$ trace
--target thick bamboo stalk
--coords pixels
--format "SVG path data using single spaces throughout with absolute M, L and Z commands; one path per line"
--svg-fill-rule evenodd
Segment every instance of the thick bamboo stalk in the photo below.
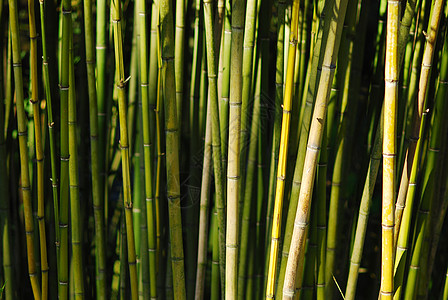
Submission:
M 182 234 L 182 226 L 180 206 L 179 156 L 179 130 L 178 119 L 176 109 L 174 62 L 174 41 L 172 6 L 171 1 L 165 0 L 160 3 L 159 9 L 160 9 L 162 61 L 164 66 L 164 87 L 163 92 L 164 96 L 165 116 L 166 154 L 167 190 L 169 222 L 169 226 L 171 243 L 171 257 L 173 284 L 173 292 L 176 300 L 186 298 L 185 286 L 184 260 Z
M 41 291 L 39 286 L 38 277 L 36 266 L 34 243 L 33 237 L 34 233 L 34 228 L 31 203 L 31 191 L 29 175 L 27 136 L 27 132 L 26 117 L 24 107 L 22 68 L 20 52 L 20 42 L 18 18 L 18 10 L 16 0 L 9 0 L 9 11 L 10 29 L 12 45 L 12 53 L 14 76 L 14 81 L 16 97 L 17 122 L 20 156 L 21 178 L 21 183 L 20 188 L 22 193 L 22 197 L 24 205 L 24 213 L 28 267 L 28 271 L 35 300 L 36 299 L 41 299 Z
M 400 1 L 388 0 L 386 39 L 385 83 L 384 113 L 383 152 L 383 180 L 382 203 L 382 243 L 381 276 L 381 299 L 392 299 L 394 290 L 393 287 L 393 275 L 394 257 L 393 253 L 394 245 L 394 234 L 393 230 L 394 224 L 395 187 L 396 163 L 396 127 L 398 92 L 398 41 L 399 15 Z
M 231 26 L 232 30 L 231 41 L 230 89 L 229 108 L 229 127 L 228 150 L 227 183 L 227 210 L 226 227 L 225 284 L 222 288 L 225 292 L 225 300 L 233 300 L 237 298 L 237 290 L 238 282 L 237 275 L 238 271 L 239 231 L 239 201 L 241 184 L 240 179 L 241 174 L 240 163 L 240 146 L 241 114 L 246 112 L 241 112 L 242 98 L 242 69 L 243 47 L 244 14 L 245 8 L 245 1 L 239 0 L 232 0 L 232 7 Z
M 131 191 L 130 182 L 130 160 L 128 134 L 126 99 L 125 88 L 126 80 L 124 76 L 123 51 L 122 46 L 123 41 L 122 34 L 121 3 L 118 1 L 112 1 L 112 20 L 113 24 L 116 73 L 117 77 L 116 82 L 116 87 L 118 91 L 118 105 L 120 128 L 120 142 L 123 183 L 123 199 L 125 211 L 126 236 L 127 242 L 127 254 L 129 269 L 131 292 L 131 296 L 133 300 L 138 298 L 138 283 L 136 263 L 135 236 L 134 238 Z
M 300 4 L 300 0 L 294 0 L 293 5 L 293 17 L 291 23 L 291 28 L 289 49 L 288 56 L 288 68 L 286 73 L 285 92 L 283 103 L 283 111 L 280 141 L 279 159 L 277 169 L 277 174 L 275 198 L 270 248 L 269 262 L 267 283 L 266 292 L 266 299 L 274 299 L 274 293 L 276 280 L 278 255 L 280 241 L 284 192 L 285 186 L 286 166 L 286 162 L 288 155 L 289 125 L 290 125 L 293 91 L 294 70 L 297 42 L 298 20 L 298 15 Z
M 42 135 L 42 127 L 40 113 L 40 105 L 38 89 L 38 80 L 37 45 L 37 34 L 35 20 L 35 16 L 34 1 L 28 0 L 28 6 L 30 45 L 31 98 L 30 101 L 33 108 L 34 127 L 35 147 L 37 170 L 37 198 L 38 208 L 37 215 L 39 231 L 40 245 L 41 288 L 42 298 L 44 300 L 48 298 L 48 274 L 49 268 L 47 254 L 44 208 L 44 159 Z
M 315 178 L 318 156 L 321 145 L 324 124 L 326 117 L 327 104 L 330 93 L 332 80 L 334 75 L 335 64 L 339 49 L 340 39 L 348 1 L 343 0 L 341 1 L 337 0 L 331 5 L 330 16 L 330 21 L 325 23 L 323 42 L 325 45 L 323 57 L 322 70 L 317 91 L 315 108 L 313 114 L 305 158 L 302 180 L 292 238 L 285 275 L 285 280 L 283 288 L 283 299 L 293 299 L 295 291 L 295 284 L 297 272 L 300 273 L 303 267 L 303 256 L 305 249 L 305 241 L 307 228 L 308 226 L 312 192 Z

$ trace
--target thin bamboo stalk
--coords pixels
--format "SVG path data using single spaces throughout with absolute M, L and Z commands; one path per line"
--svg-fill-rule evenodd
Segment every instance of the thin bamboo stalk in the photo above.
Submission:
M 132 299 L 138 299 L 138 284 L 136 264 L 136 259 L 135 240 L 133 226 L 132 204 L 130 184 L 130 161 L 128 134 L 126 108 L 126 95 L 124 90 L 126 82 L 124 75 L 123 55 L 122 21 L 121 4 L 117 1 L 113 1 L 112 6 L 112 16 L 114 35 L 114 43 L 116 67 L 116 72 L 117 78 L 116 87 L 118 91 L 119 118 L 120 126 L 120 143 L 122 167 L 123 185 L 123 199 L 125 211 L 125 216 L 127 243 L 127 251 L 129 270 L 131 293 Z
M 326 257 L 326 242 L 327 226 L 326 213 L 327 215 L 326 206 L 326 189 L 327 167 L 328 154 L 327 151 L 327 144 L 328 140 L 327 137 L 328 123 L 325 125 L 322 143 L 322 151 L 320 152 L 319 161 L 317 168 L 317 189 L 316 198 L 317 208 L 316 206 L 317 214 L 317 249 L 316 272 L 317 276 L 315 283 L 316 296 L 317 300 L 321 300 L 325 299 L 325 287 L 326 283 L 325 279 Z
M 171 243 L 171 257 L 173 284 L 173 291 L 175 299 L 186 299 L 185 289 L 184 256 L 183 252 L 182 227 L 180 205 L 179 157 L 179 131 L 178 118 L 176 112 L 175 92 L 174 57 L 173 41 L 174 40 L 172 7 L 170 1 L 164 0 L 159 4 L 160 13 L 162 50 L 161 55 L 164 67 L 164 87 L 163 92 L 165 99 L 164 103 L 165 109 L 166 160 L 167 184 L 167 191 L 169 218 L 169 224 Z
M 12 259 L 13 249 L 13 245 L 11 237 L 11 224 L 12 226 L 10 215 L 10 198 L 9 175 L 5 166 L 0 171 L 0 195 L 3 195 L 0 198 L 0 238 L 2 245 L 1 251 L 2 255 L 1 261 L 3 270 L 2 275 L 4 282 L 1 293 L 2 295 L 4 289 L 4 296 L 6 300 L 14 299 L 15 291 L 15 284 L 14 271 Z M 0 105 L 0 161 L 7 163 L 7 159 L 6 136 L 3 134 L 5 125 L 5 112 L 3 104 L 2 102 Z M 3 74 L 0 74 L 0 97 L 3 97 Z M 3 67 L 3 59 L 0 57 L 0 67 Z M 0 41 L 0 45 L 3 46 L 2 40 Z M 1 15 L 1 8 L 0 10 L 0 17 Z
M 59 204 L 57 166 L 56 162 L 55 135 L 52 105 L 52 98 L 50 86 L 50 82 L 48 62 L 47 51 L 46 32 L 45 4 L 44 0 L 39 0 L 40 10 L 41 35 L 42 49 L 42 74 L 45 91 L 46 101 L 45 101 L 47 112 L 47 122 L 49 134 L 50 159 L 51 163 L 51 173 L 52 191 L 54 211 L 55 236 L 54 237 L 56 248 L 56 253 L 57 271 L 59 267 Z
M 254 205 L 253 189 L 254 183 L 255 171 L 257 160 L 257 149 L 259 136 L 260 112 L 260 100 L 261 78 L 261 57 L 259 57 L 256 83 L 255 96 L 253 110 L 252 123 L 250 127 L 251 133 L 249 143 L 248 160 L 244 192 L 244 196 L 241 231 L 241 247 L 238 270 L 238 299 L 247 299 L 246 289 L 249 289 L 250 285 L 248 281 L 246 287 L 246 272 L 248 272 L 248 266 L 255 256 L 249 257 L 250 244 L 254 243 L 249 241 L 250 239 L 250 220 Z
M 240 133 L 241 128 L 242 82 L 243 37 L 244 21 L 245 1 L 239 0 L 233 0 L 232 5 L 231 28 L 232 28 L 231 43 L 230 87 L 229 110 L 228 164 L 227 169 L 227 210 L 226 227 L 225 284 L 222 288 L 225 292 L 225 300 L 237 299 L 237 288 L 238 284 L 237 277 L 238 270 L 239 232 L 239 201 L 241 184 L 240 179 L 241 174 L 240 161 L 241 138 Z
M 207 257 L 208 220 L 208 212 L 210 196 L 210 192 L 212 159 L 212 119 L 209 117 L 207 121 L 205 136 L 204 151 L 201 186 L 201 199 L 200 206 L 199 227 L 198 250 L 198 256 L 196 278 L 195 300 L 200 300 L 204 299 L 204 293 L 206 277 Z M 211 101 L 208 101 L 207 106 L 207 116 L 211 115 Z M 213 237 L 218 234 L 212 227 L 211 231 Z
M 443 0 L 439 0 L 434 3 L 429 26 L 426 36 L 426 42 L 423 56 L 421 72 L 419 82 L 419 86 L 416 107 L 412 124 L 412 132 L 410 138 L 410 144 L 406 152 L 405 159 L 396 206 L 395 219 L 395 226 L 394 233 L 398 234 L 401 223 L 401 220 L 406 199 L 406 193 L 409 185 L 410 167 L 414 159 L 416 146 L 420 129 L 421 120 L 423 112 L 426 106 L 426 95 L 435 48 L 441 17 L 443 10 L 444 2 Z
M 155 211 L 153 184 L 153 166 L 152 168 L 153 159 L 151 133 L 150 112 L 150 107 L 148 85 L 148 66 L 146 25 L 147 21 L 146 5 L 144 1 L 137 1 L 138 18 L 137 19 L 138 32 L 137 36 L 138 42 L 138 55 L 140 94 L 142 103 L 143 143 L 145 190 L 145 198 L 147 229 L 147 233 L 149 261 L 149 272 L 150 290 L 151 298 L 157 298 L 156 275 L 156 236 Z
M 367 172 L 361 200 L 356 228 L 353 248 L 350 260 L 350 266 L 345 295 L 345 299 L 350 300 L 355 299 L 358 278 L 360 265 L 363 251 L 368 219 L 370 212 L 371 202 L 374 189 L 381 161 L 381 154 L 383 134 L 383 121 L 378 122 L 374 143 L 370 157 L 369 166 Z
M 60 157 L 61 161 L 60 166 L 60 210 L 59 215 L 60 249 L 59 251 L 60 263 L 58 272 L 59 290 L 58 298 L 63 300 L 68 299 L 69 270 L 68 245 L 68 239 L 69 235 L 68 231 L 69 191 L 69 130 L 68 126 L 69 96 L 69 51 L 71 27 L 72 20 L 71 17 L 71 5 L 70 1 L 62 1 L 62 12 L 61 16 L 62 26 L 61 34 L 62 34 L 60 62 L 60 82 L 59 86 L 60 92 Z
M 98 128 L 98 110 L 97 95 L 95 75 L 95 64 L 93 32 L 92 15 L 92 4 L 91 0 L 86 0 L 84 4 L 85 44 L 87 76 L 88 83 L 89 101 L 90 140 L 92 183 L 92 190 L 93 208 L 95 224 L 95 256 L 96 262 L 95 266 L 96 280 L 96 293 L 97 299 L 106 299 L 106 253 L 103 203 L 101 185 L 102 187 L 99 170 L 100 160 L 98 139 L 99 135 Z
M 242 110 L 241 118 L 240 149 L 241 168 L 241 182 L 242 186 L 245 186 L 246 172 L 246 159 L 249 146 L 249 138 L 250 134 L 249 130 L 250 126 L 249 122 L 253 104 L 251 103 L 253 92 L 252 83 L 252 79 L 254 55 L 255 31 L 257 16 L 257 0 L 248 0 L 246 3 L 246 11 L 244 23 L 243 53 L 242 78 L 242 101 L 241 112 Z M 244 189 L 240 189 L 239 203 L 238 204 L 240 208 L 244 207 Z M 240 223 L 241 222 L 242 214 L 244 209 L 240 209 L 239 212 Z
M 271 237 L 268 274 L 266 292 L 266 299 L 274 299 L 274 294 L 277 271 L 277 266 L 279 243 L 281 231 L 282 209 L 285 185 L 286 163 L 288 149 L 289 129 L 291 114 L 293 91 L 294 70 L 297 42 L 298 20 L 298 15 L 300 4 L 300 0 L 293 0 L 293 8 L 291 26 L 290 40 L 288 56 L 288 68 L 286 73 L 285 92 L 283 103 L 283 113 L 280 139 L 279 162 L 278 160 L 276 187 L 272 230 Z
M 327 104 L 330 93 L 332 80 L 334 75 L 335 64 L 339 49 L 341 34 L 347 6 L 347 1 L 343 0 L 341 1 L 337 0 L 331 7 L 330 14 L 330 22 L 325 22 L 324 34 L 325 48 L 323 56 L 322 71 L 319 82 L 316 99 L 305 158 L 302 180 L 291 244 L 285 275 L 285 280 L 283 288 L 283 300 L 290 299 L 294 297 L 297 272 L 301 273 L 303 266 L 303 256 L 305 249 L 305 243 L 306 233 L 308 225 L 311 202 L 311 198 L 314 182 L 319 151 L 321 146 L 324 125 L 326 117 Z
M 213 162 L 216 200 L 216 206 L 218 217 L 219 250 L 220 270 L 221 278 L 225 277 L 225 267 L 223 263 L 225 260 L 225 235 L 226 231 L 225 222 L 225 202 L 221 153 L 221 144 L 218 100 L 217 87 L 217 61 L 215 53 L 214 24 L 212 18 L 212 4 L 209 0 L 204 0 L 204 18 L 207 58 L 207 68 L 209 92 L 208 93 L 208 101 L 211 102 L 210 106 L 211 114 L 206 116 L 212 118 L 212 140 Z
M 24 107 L 22 68 L 20 52 L 20 42 L 18 18 L 18 10 L 16 0 L 9 0 L 9 12 L 10 28 L 12 47 L 12 53 L 14 76 L 14 83 L 16 92 L 16 101 L 18 134 L 20 154 L 21 178 L 21 188 L 24 207 L 24 213 L 28 266 L 28 271 L 35 300 L 36 299 L 41 299 L 41 292 L 37 276 L 33 234 L 34 236 L 34 228 L 31 203 L 31 191 L 29 175 L 26 118 Z
M 107 109 L 110 104 L 107 100 L 107 95 L 106 88 L 108 80 L 111 77 L 107 75 L 106 63 L 107 57 L 107 48 L 108 44 L 107 39 L 107 0 L 97 0 L 96 3 L 96 67 L 97 74 L 96 78 L 97 88 L 96 86 L 97 98 L 98 138 L 98 153 L 105 153 L 107 148 Z M 106 163 L 107 159 L 98 159 L 98 172 L 101 179 L 99 184 L 100 200 L 107 195 L 105 183 L 106 183 Z M 103 206 L 107 203 L 105 200 Z M 105 224 L 107 223 L 105 219 Z
M 30 59 L 31 93 L 31 97 L 30 101 L 33 107 L 34 127 L 35 147 L 37 170 L 37 197 L 38 209 L 37 214 L 40 243 L 41 286 L 42 298 L 44 300 L 48 298 L 48 274 L 49 268 L 48 264 L 46 238 L 44 208 L 44 159 L 42 135 L 42 128 L 40 114 L 40 105 L 38 89 L 38 79 L 37 46 L 37 34 L 36 30 L 34 1 L 30 0 L 28 2 L 29 29 L 30 39 Z
M 69 135 L 69 177 L 70 197 L 71 235 L 72 255 L 71 268 L 73 273 L 74 293 L 75 299 L 81 299 L 85 297 L 84 286 L 83 257 L 82 252 L 82 217 L 79 192 L 78 161 L 77 136 L 78 138 L 77 127 L 76 96 L 74 68 L 73 47 L 72 29 L 70 27 L 69 46 L 69 94 L 68 101 L 69 111 L 68 115 Z

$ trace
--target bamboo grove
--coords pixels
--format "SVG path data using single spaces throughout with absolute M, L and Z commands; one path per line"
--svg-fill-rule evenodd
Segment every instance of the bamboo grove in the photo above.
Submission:
M 0 0 L 0 299 L 229 299 L 318 299 L 448 299 L 448 6 L 445 0 L 123 0 Z

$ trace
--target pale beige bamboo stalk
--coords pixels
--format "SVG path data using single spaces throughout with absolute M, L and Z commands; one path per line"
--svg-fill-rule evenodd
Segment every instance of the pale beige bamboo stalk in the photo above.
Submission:
M 338 55 L 340 41 L 348 0 L 336 0 L 329 11 L 332 12 L 329 23 L 324 25 L 324 35 L 325 49 L 323 59 L 322 70 L 317 91 L 316 102 L 311 123 L 310 133 L 306 153 L 301 186 L 290 250 L 288 258 L 283 289 L 283 300 L 294 299 L 295 291 L 295 284 L 297 273 L 302 271 L 303 267 L 303 255 L 305 248 L 306 231 L 308 226 L 312 193 L 316 172 L 316 168 L 320 150 L 327 109 L 327 104 L 331 89 L 331 84 L 333 80 L 336 60 Z

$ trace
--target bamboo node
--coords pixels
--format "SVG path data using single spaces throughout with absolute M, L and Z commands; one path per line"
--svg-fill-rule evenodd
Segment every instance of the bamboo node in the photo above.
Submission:
M 14 66 L 12 67 L 22 67 L 22 63 L 20 62 L 16 63 L 11 64 Z
M 316 152 L 320 151 L 321 147 L 313 145 L 307 145 L 307 150 L 314 151 L 312 152 Z
M 422 65 L 422 69 L 430 69 L 432 66 L 432 64 L 427 64 L 423 62 Z
M 294 223 L 294 227 L 297 227 L 302 229 L 306 229 L 307 225 L 308 227 L 308 222 L 304 222 L 296 221 Z
M 69 160 L 70 155 L 69 155 L 65 157 L 63 156 L 61 156 L 60 159 L 62 161 L 68 162 Z
M 68 286 L 68 281 L 64 281 L 60 280 L 58 281 L 59 283 L 59 285 L 63 285 Z
M 27 136 L 27 131 L 26 130 L 24 131 L 18 131 L 18 136 Z

